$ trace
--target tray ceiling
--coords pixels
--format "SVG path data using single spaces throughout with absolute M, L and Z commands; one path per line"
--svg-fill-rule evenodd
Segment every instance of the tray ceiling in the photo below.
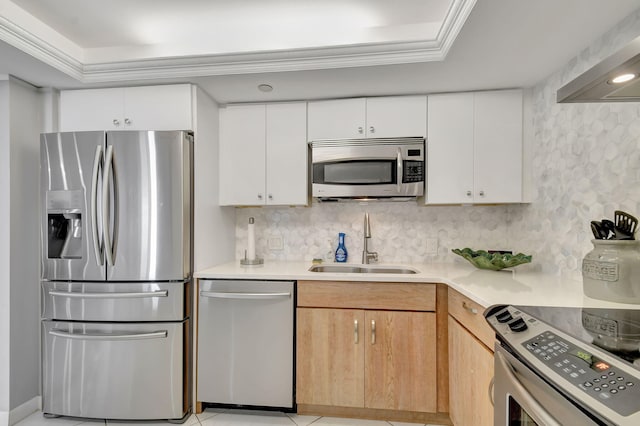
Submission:
M 251 0 L 238 1 L 218 0 L 112 0 L 105 2 L 78 0 L 11 0 L 0 5 L 0 39 L 83 82 L 105 82 L 131 79 L 140 74 L 160 78 L 336 68 L 439 61 L 443 60 L 475 4 L 475 0 Z

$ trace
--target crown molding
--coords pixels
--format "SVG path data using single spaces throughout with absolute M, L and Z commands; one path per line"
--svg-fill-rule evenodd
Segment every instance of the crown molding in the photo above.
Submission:
M 31 33 L 2 16 L 0 16 L 0 40 L 53 67 L 78 80 L 83 81 L 84 77 L 83 65 L 80 61 Z
M 223 54 L 180 56 L 161 58 L 149 58 L 98 63 L 84 63 L 0 15 L 0 39 L 45 63 L 84 83 L 100 83 L 131 80 L 198 77 L 217 75 L 261 73 L 401 64 L 444 60 L 449 50 L 477 0 L 454 0 L 451 4 L 436 39 L 430 40 L 372 43 L 365 43 L 355 45 Z

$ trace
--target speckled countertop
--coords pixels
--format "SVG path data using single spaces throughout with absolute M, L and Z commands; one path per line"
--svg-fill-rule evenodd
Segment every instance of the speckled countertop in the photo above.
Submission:
M 419 270 L 417 274 L 368 274 L 313 272 L 308 270 L 311 266 L 311 262 L 273 261 L 267 260 L 263 266 L 241 266 L 238 261 L 231 262 L 200 271 L 195 274 L 196 278 L 267 280 L 308 280 L 343 281 L 444 283 L 485 307 L 498 304 L 546 306 L 590 307 L 640 309 L 640 305 L 634 305 L 603 301 L 588 297 L 583 294 L 582 282 L 537 272 L 520 272 L 516 269 L 496 272 L 477 269 L 470 265 L 462 264 L 419 264 L 403 265 Z

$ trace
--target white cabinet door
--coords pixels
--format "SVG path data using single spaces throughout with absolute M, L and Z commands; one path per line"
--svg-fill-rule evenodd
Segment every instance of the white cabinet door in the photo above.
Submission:
M 220 139 L 219 156 L 220 172 L 219 205 L 260 205 L 265 203 L 265 105 L 243 105 L 241 106 L 230 106 L 220 109 Z
M 191 84 L 174 85 L 78 90 L 72 90 L 62 91 L 60 97 L 60 131 L 122 130 L 193 130 Z
M 175 85 L 151 86 L 125 88 L 124 93 L 124 106 L 123 119 L 125 124 L 124 128 L 128 130 L 192 130 L 192 107 L 191 86 L 187 84 Z
M 428 97 L 427 173 L 427 183 L 426 200 L 428 204 L 448 204 L 469 203 L 473 201 L 474 158 L 473 93 L 457 93 L 451 94 L 432 95 Z
M 308 140 L 341 139 L 364 138 L 366 121 L 365 114 L 366 110 L 365 103 L 365 98 L 355 98 L 353 99 L 343 99 L 337 100 L 315 101 L 308 103 Z
M 308 205 L 308 149 L 306 139 L 306 132 L 307 108 L 304 102 L 297 103 L 267 104 L 266 109 L 266 174 L 267 192 L 266 205 Z
M 427 96 L 396 96 L 394 97 L 385 97 L 367 98 L 366 103 L 366 137 L 371 138 L 404 137 L 425 137 L 427 133 Z
M 475 94 L 474 123 L 475 133 L 475 164 L 474 168 L 475 186 L 474 200 L 479 203 L 497 203 L 518 202 L 522 201 L 522 139 L 523 103 L 522 90 L 510 90 L 508 91 L 480 92 Z
M 60 92 L 59 131 L 72 131 L 113 130 L 124 127 L 123 116 L 124 89 L 120 88 L 111 89 L 65 90 Z
M 522 142 L 523 99 L 521 90 L 501 91 L 431 95 L 428 100 L 427 179 L 426 204 L 450 204 L 471 203 L 482 204 L 522 202 Z

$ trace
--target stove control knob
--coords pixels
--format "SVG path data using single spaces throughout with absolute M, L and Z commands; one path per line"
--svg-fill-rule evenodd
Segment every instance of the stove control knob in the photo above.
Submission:
M 508 310 L 504 310 L 496 315 L 496 317 L 497 321 L 501 323 L 505 323 L 513 319 L 512 315 L 511 314 Z
M 528 329 L 528 327 L 525 321 L 520 317 L 518 317 L 518 318 L 509 323 L 508 325 L 511 330 L 515 332 L 522 332 Z

